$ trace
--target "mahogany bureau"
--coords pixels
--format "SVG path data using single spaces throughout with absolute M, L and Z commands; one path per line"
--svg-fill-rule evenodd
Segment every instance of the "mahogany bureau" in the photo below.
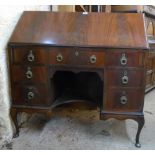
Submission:
M 143 112 L 145 85 L 145 76 L 146 72 L 144 59 L 149 47 L 148 46 L 145 29 L 144 15 L 137 13 L 126 13 L 122 14 L 118 13 L 64 13 L 42 12 L 33 12 L 29 11 L 23 13 L 12 35 L 8 44 L 11 91 L 11 115 L 16 128 L 16 137 L 19 133 L 17 115 L 18 112 L 29 112 L 33 113 L 38 112 L 44 113 L 50 116 L 52 112 L 52 109 L 62 104 L 77 102 L 88 103 L 92 104 L 100 108 L 100 119 L 105 120 L 109 118 L 114 118 L 122 120 L 127 119 L 132 119 L 138 122 L 138 128 L 136 138 L 136 147 L 140 147 L 139 138 L 141 130 L 144 124 L 144 116 Z

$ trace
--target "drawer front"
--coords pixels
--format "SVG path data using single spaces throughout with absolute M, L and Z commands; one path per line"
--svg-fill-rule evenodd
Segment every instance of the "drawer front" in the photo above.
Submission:
M 12 58 L 13 63 L 29 64 L 45 64 L 47 63 L 47 59 L 48 51 L 46 48 L 40 47 L 31 47 L 27 46 L 25 47 L 15 47 L 12 52 L 12 54 L 13 60 Z
M 142 89 L 108 89 L 106 103 L 105 101 L 104 109 L 105 111 L 109 111 L 124 112 L 136 112 L 141 111 L 143 107 L 142 105 L 144 98 L 144 90 Z
M 114 50 L 110 50 L 106 52 L 106 66 L 117 66 L 126 67 L 124 66 L 133 67 L 138 67 L 143 66 L 143 57 L 144 53 L 143 52 L 133 51 L 120 50 L 119 52 L 119 50 L 113 51 Z
M 71 65 L 91 67 L 103 67 L 105 63 L 104 58 L 105 60 L 105 54 L 102 50 L 90 49 L 86 48 L 86 49 L 81 48 L 77 49 L 71 48 L 52 48 L 50 51 L 49 57 L 50 61 L 49 62 L 50 64 L 59 65 Z
M 38 67 L 22 66 L 14 65 L 13 67 L 12 65 L 11 71 L 12 81 L 15 82 L 27 82 L 42 83 L 47 83 L 47 68 L 45 67 L 41 67 L 43 66 Z
M 13 105 L 17 105 L 30 106 L 40 106 L 44 107 L 45 105 L 45 107 L 50 105 L 50 99 L 48 93 L 48 88 L 45 86 L 30 86 L 26 85 L 28 86 L 20 85 L 15 85 L 13 86 L 12 97 L 13 101 Z
M 144 70 L 142 69 L 120 69 L 114 68 L 116 69 L 106 69 L 106 71 L 105 72 L 107 81 L 106 82 L 109 88 L 110 87 L 120 87 L 118 86 L 123 87 L 143 87 L 144 85 Z

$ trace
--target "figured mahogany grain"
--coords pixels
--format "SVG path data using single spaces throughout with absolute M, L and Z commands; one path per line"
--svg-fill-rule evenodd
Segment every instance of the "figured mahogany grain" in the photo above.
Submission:
M 24 12 L 17 25 L 13 34 L 10 39 L 9 43 L 16 44 L 14 43 L 23 44 L 41 44 L 63 46 L 96 46 L 106 47 L 137 48 L 148 48 L 148 44 L 146 38 L 145 29 L 144 18 L 143 14 L 139 13 L 132 13 L 134 14 L 126 13 L 123 14 L 119 13 L 89 13 L 85 14 L 81 13 L 69 13 L 51 12 L 28 11 Z

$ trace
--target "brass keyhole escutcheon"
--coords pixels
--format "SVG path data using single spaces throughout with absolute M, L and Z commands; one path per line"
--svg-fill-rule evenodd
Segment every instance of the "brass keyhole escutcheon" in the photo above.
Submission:
M 26 73 L 26 77 L 29 79 L 31 79 L 33 76 L 33 74 L 30 67 L 29 66 Z
M 75 56 L 79 56 L 79 52 L 77 50 L 75 53 Z

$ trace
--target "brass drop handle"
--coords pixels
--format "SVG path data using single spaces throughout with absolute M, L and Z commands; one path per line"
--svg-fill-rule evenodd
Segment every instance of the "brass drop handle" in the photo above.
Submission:
M 129 80 L 128 76 L 127 75 L 127 71 L 124 71 L 124 74 L 122 78 L 122 84 L 127 84 Z
M 123 53 L 120 59 L 121 66 L 122 65 L 126 65 L 127 63 L 127 58 L 125 54 L 126 53 Z
M 122 78 L 122 82 L 123 84 L 127 84 L 128 82 L 128 76 L 124 75 Z
M 59 54 L 56 56 L 56 60 L 59 62 L 63 61 L 63 56 L 60 54 Z
M 27 96 L 29 100 L 33 99 L 34 97 L 34 93 L 30 91 L 31 92 L 28 92 Z
M 35 58 L 33 54 L 33 52 L 34 51 L 30 50 L 28 56 L 27 55 L 27 59 L 29 62 L 33 62 Z
M 26 73 L 26 77 L 29 79 L 31 79 L 33 76 L 33 74 L 30 67 L 29 66 Z
M 93 55 L 90 57 L 90 62 L 92 63 L 96 63 L 97 58 L 95 57 L 97 56 Z
M 122 77 L 122 82 L 123 84 L 127 84 L 128 82 L 128 75 L 127 77 L 126 75 Z
M 121 96 L 120 100 L 121 104 L 125 105 L 126 103 L 127 105 L 127 97 L 125 96 Z

